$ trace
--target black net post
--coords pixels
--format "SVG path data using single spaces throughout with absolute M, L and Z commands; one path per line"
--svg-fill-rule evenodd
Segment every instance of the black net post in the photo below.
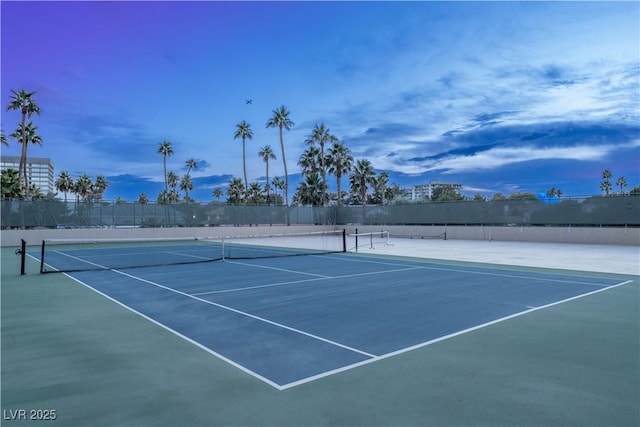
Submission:
M 41 256 L 40 273 L 43 274 L 45 269 L 45 240 L 42 241 L 41 252 Z
M 23 239 L 21 239 L 21 247 L 15 251 L 16 254 L 21 256 L 20 269 L 20 275 L 25 275 L 25 270 L 26 250 L 26 241 Z
M 358 252 L 358 230 L 356 227 L 355 232 L 355 252 Z
M 346 229 L 343 229 L 342 232 L 342 252 L 346 252 L 347 251 L 346 234 Z

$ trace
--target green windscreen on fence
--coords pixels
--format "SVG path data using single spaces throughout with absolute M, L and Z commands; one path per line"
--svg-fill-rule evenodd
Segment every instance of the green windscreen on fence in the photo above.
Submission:
M 360 206 L 325 206 L 230 205 L 221 203 L 199 204 L 179 204 L 84 202 L 2 200 L 2 228 L 47 228 L 182 227 L 256 225 L 347 225 L 351 224 L 378 225 L 543 225 L 640 226 L 640 196 L 624 196 L 602 197 L 598 196 L 585 198 L 564 198 L 552 201 L 530 200 L 432 202 Z

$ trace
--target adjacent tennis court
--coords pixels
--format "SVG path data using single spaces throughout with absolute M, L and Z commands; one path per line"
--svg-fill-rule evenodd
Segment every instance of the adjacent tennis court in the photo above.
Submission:
M 525 272 L 485 267 L 448 266 L 429 262 L 362 256 L 346 252 L 344 234 L 339 232 L 291 236 L 274 236 L 230 242 L 193 239 L 186 241 L 96 241 L 46 242 L 40 252 L 31 254 L 42 262 L 42 272 L 67 271 L 72 278 L 280 390 L 382 359 L 568 300 L 626 284 L 631 281 L 600 277 L 584 277 L 545 272 Z M 274 241 L 294 247 L 273 247 Z M 265 239 L 273 244 L 265 247 Z

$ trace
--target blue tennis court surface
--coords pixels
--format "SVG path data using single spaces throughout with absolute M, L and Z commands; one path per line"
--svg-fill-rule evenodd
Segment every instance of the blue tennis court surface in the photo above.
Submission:
M 587 277 L 542 271 L 443 265 L 428 262 L 358 255 L 346 253 L 283 258 L 245 260 L 67 273 L 76 280 L 278 389 L 284 389 L 396 354 L 563 301 L 620 285 L 615 279 Z

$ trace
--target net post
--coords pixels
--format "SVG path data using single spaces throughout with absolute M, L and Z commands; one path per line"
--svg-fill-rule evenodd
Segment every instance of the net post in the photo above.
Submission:
M 347 251 L 346 234 L 346 229 L 343 229 L 342 232 L 342 252 L 346 252 Z
M 46 242 L 44 239 L 42 242 L 41 249 L 40 268 L 40 274 L 44 274 L 45 266 L 45 248 Z
M 21 256 L 20 265 L 20 275 L 25 275 L 25 269 L 26 249 L 26 241 L 23 239 L 21 239 L 21 248 L 17 250 L 16 249 L 16 254 Z
M 355 232 L 355 251 L 357 254 L 358 250 L 358 230 L 356 227 Z

